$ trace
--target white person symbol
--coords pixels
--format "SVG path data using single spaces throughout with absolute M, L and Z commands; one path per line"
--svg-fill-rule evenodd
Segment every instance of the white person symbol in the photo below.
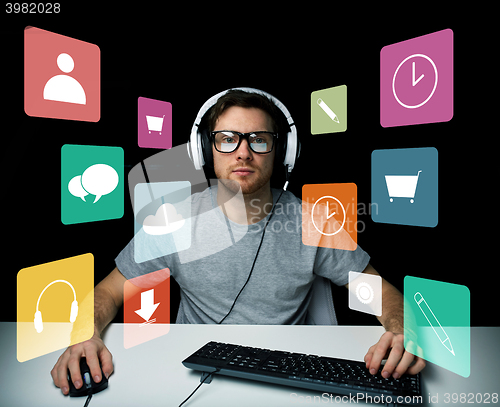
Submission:
M 43 99 L 71 103 L 86 105 L 86 97 L 85 92 L 81 84 L 71 76 L 60 74 L 49 79 L 45 85 L 43 93 Z M 61 53 L 57 58 L 57 64 L 60 70 L 65 73 L 69 73 L 73 71 L 74 67 L 74 60 L 69 54 Z

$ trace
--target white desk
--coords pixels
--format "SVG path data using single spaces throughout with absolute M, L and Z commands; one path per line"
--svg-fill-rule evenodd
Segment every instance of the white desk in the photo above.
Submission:
M 330 326 L 225 326 L 203 325 L 171 325 L 169 334 L 126 350 L 123 345 L 123 324 L 113 324 L 105 333 L 104 340 L 114 357 L 115 373 L 110 377 L 109 388 L 93 397 L 89 407 L 107 406 L 178 406 L 199 384 L 200 374 L 184 367 L 181 363 L 186 357 L 210 340 L 335 357 L 362 360 L 369 346 L 375 343 L 384 331 L 382 327 Z M 1 322 L 0 327 L 0 406 L 83 406 L 85 399 L 65 397 L 53 384 L 50 371 L 62 352 L 58 351 L 20 364 L 16 358 L 16 323 Z M 471 374 L 469 378 L 464 378 L 429 363 L 423 373 L 423 392 L 425 405 L 444 405 L 445 393 L 500 393 L 498 377 L 500 333 L 500 328 L 471 328 Z M 311 405 L 291 398 L 291 394 L 314 397 L 322 394 L 284 386 L 272 385 L 220 376 L 215 376 L 210 385 L 204 384 L 185 406 L 280 406 Z M 439 404 L 429 404 L 429 395 L 438 396 Z

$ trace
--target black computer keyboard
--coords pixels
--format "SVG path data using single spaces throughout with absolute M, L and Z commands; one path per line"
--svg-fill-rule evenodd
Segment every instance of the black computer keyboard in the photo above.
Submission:
M 225 343 L 209 342 L 182 362 L 184 366 L 202 372 L 219 374 L 241 378 L 297 387 L 320 392 L 327 392 L 333 394 L 350 396 L 358 401 L 366 401 L 376 403 L 383 402 L 413 405 L 422 403 L 422 395 L 420 379 L 420 374 L 414 375 L 404 375 L 399 379 L 383 378 L 380 371 L 375 375 L 371 375 L 363 362 L 304 354 L 249 347 Z

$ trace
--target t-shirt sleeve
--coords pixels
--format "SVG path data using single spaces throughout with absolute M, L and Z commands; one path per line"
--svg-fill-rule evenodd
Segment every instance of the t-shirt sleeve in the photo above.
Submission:
M 135 262 L 134 247 L 137 239 L 133 238 L 115 259 L 116 268 L 128 279 L 140 276 L 159 270 L 164 269 L 168 267 L 165 257 L 160 257 L 141 262 Z
M 362 272 L 369 263 L 370 257 L 361 247 L 357 246 L 354 251 L 346 250 L 334 249 L 319 247 L 318 248 L 314 265 L 314 273 L 321 276 L 329 279 L 334 283 L 339 286 L 347 284 L 349 281 L 349 271 Z

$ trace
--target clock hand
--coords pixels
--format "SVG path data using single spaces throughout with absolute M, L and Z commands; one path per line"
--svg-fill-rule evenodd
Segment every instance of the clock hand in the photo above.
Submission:
M 328 200 L 326 204 L 327 214 L 327 220 L 328 220 L 337 213 L 334 211 L 333 213 L 329 214 L 329 207 Z
M 424 76 L 424 74 L 420 74 L 422 75 L 415 81 L 415 62 L 412 62 L 412 86 L 415 86 Z

